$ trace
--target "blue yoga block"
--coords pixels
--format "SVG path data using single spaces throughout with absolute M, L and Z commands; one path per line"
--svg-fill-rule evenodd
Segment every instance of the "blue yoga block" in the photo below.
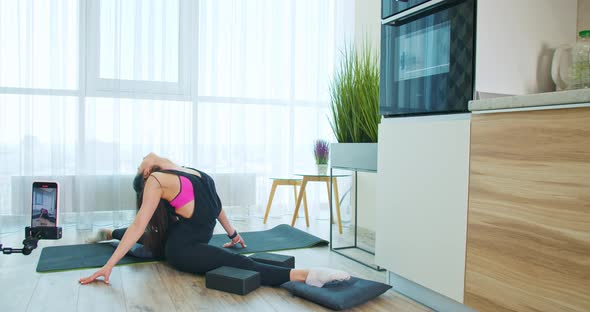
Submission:
M 295 268 L 295 257 L 286 255 L 282 255 L 269 253 L 257 253 L 250 256 L 250 258 L 258 262 L 289 268 Z
M 253 271 L 225 266 L 223 266 L 206 273 L 206 287 L 212 289 L 223 291 L 240 295 L 245 295 L 256 289 L 260 286 L 261 278 L 260 273 Z

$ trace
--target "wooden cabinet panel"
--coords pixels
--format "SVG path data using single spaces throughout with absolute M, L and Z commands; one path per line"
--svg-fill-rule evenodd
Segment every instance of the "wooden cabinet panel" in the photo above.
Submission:
M 475 115 L 472 117 L 469 203 L 466 262 L 465 304 L 481 311 L 590 311 L 590 108 L 576 108 Z

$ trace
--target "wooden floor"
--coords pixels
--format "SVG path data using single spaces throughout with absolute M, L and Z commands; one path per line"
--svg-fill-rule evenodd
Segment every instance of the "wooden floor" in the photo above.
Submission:
M 17 255 L 0 255 L 0 311 L 54 311 L 58 312 L 77 311 L 191 311 L 330 311 L 320 306 L 292 295 L 285 290 L 278 288 L 262 287 L 246 296 L 235 295 L 205 288 L 205 277 L 176 271 L 164 263 L 117 266 L 112 272 L 109 285 L 98 283 L 82 286 L 78 284 L 78 278 L 92 274 L 95 269 L 39 274 L 35 270 L 41 248 L 48 246 L 82 243 L 90 231 L 78 231 L 73 227 L 64 227 L 63 239 L 56 241 L 41 240 L 39 246 L 30 256 Z M 296 268 L 323 266 L 349 271 L 353 276 L 384 282 L 386 273 L 375 271 L 330 251 L 328 246 L 288 251 L 278 253 L 296 256 Z M 353 311 L 432 311 L 391 290 L 380 297 L 361 306 L 356 307 Z M 289 217 L 270 218 L 264 226 L 261 218 L 249 218 L 232 222 L 240 231 L 268 229 L 282 223 L 289 223 Z M 312 224 L 310 228 L 305 228 L 303 219 L 299 219 L 296 227 L 328 240 L 329 234 L 329 225 L 327 221 L 310 220 Z M 0 236 L 0 242 L 6 247 L 20 248 L 24 233 L 19 232 Z M 339 236 L 334 232 L 343 245 L 351 238 L 350 229 L 345 226 L 343 235 Z M 369 240 L 366 245 L 371 245 L 370 235 L 362 235 Z M 222 232 L 218 224 L 215 232 Z

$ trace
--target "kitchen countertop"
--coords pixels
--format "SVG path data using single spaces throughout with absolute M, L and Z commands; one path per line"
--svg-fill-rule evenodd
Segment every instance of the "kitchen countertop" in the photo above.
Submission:
M 509 96 L 501 97 L 477 100 L 470 101 L 468 106 L 469 110 L 473 112 L 491 110 L 512 109 L 538 107 L 560 105 L 590 103 L 590 89 L 585 89 L 571 90 L 533 94 L 527 95 Z

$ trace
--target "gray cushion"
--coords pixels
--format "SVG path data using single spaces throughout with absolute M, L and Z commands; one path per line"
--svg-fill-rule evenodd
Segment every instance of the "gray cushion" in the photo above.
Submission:
M 291 293 L 296 296 L 301 297 L 328 308 L 335 310 L 347 309 L 364 303 L 372 299 L 377 297 L 392 287 L 386 284 L 354 277 L 351 277 L 350 280 L 328 283 L 321 288 L 308 285 L 302 282 L 287 282 L 281 285 L 281 288 L 287 289 Z

